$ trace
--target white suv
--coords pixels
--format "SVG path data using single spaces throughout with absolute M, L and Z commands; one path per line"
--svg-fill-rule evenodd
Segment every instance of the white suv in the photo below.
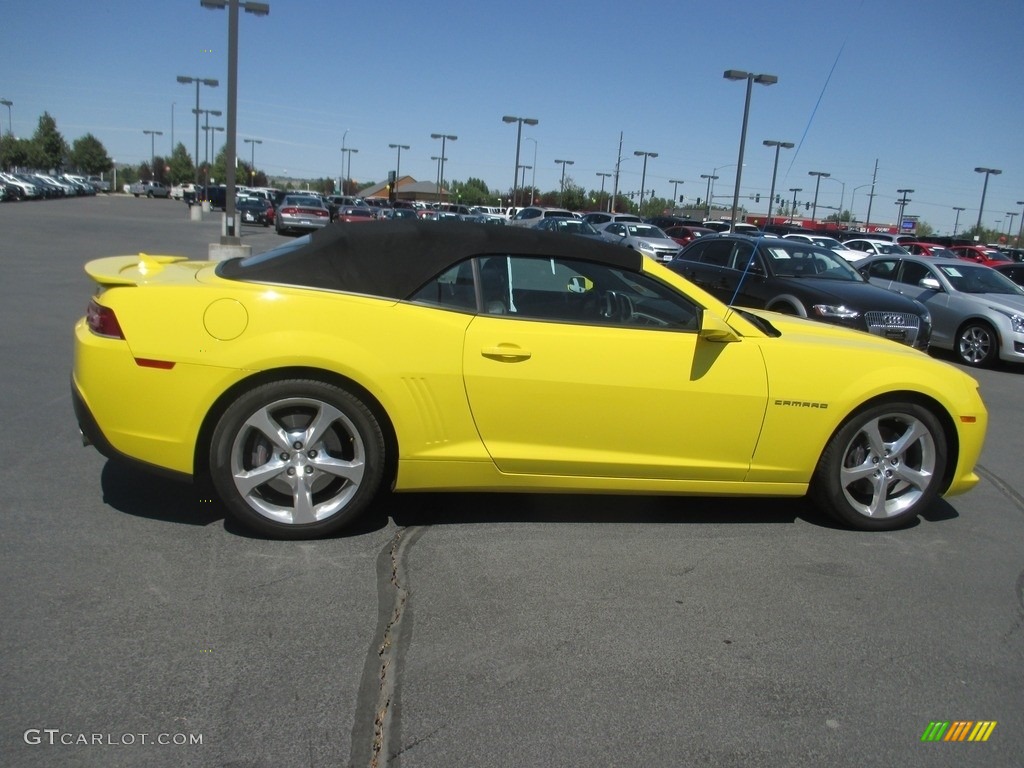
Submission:
M 540 220 L 547 218 L 576 218 L 572 212 L 566 209 L 541 207 L 535 206 L 529 206 L 519 210 L 512 218 L 510 222 L 512 225 L 524 227 L 535 227 Z

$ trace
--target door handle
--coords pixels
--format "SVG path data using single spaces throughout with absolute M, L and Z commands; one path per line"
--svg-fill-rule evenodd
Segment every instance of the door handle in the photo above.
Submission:
M 531 358 L 531 353 L 516 346 L 504 344 L 491 347 L 484 347 L 481 351 L 482 356 L 502 362 L 519 362 L 527 360 Z

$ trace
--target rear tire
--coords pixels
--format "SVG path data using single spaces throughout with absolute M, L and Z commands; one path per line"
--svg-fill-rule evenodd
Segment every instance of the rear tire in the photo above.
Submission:
M 288 380 L 259 385 L 236 399 L 223 414 L 214 431 L 210 451 L 210 475 L 216 490 L 231 514 L 243 525 L 270 537 L 284 539 L 309 539 L 332 535 L 351 525 L 373 500 L 381 484 L 385 465 L 385 443 L 380 425 L 368 407 L 357 396 L 339 387 L 314 380 Z
M 945 435 L 937 418 L 931 411 L 916 403 L 895 401 L 876 405 L 855 414 L 837 431 L 824 450 L 812 479 L 810 495 L 815 504 L 839 521 L 859 530 L 890 530 L 906 526 L 936 499 L 947 460 L 947 447 Z

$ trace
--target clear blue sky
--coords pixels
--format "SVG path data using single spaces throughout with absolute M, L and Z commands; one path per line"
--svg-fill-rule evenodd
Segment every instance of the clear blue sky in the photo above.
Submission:
M 975 224 L 983 188 L 977 165 L 1004 171 L 989 181 L 983 223 L 1006 230 L 1024 195 L 1023 4 L 1020 0 L 793 0 L 698 3 L 689 0 L 465 2 L 461 0 L 354 2 L 343 0 L 270 0 L 270 16 L 241 15 L 237 140 L 258 139 L 256 166 L 270 173 L 303 177 L 340 176 L 343 144 L 356 150 L 350 168 L 356 181 L 383 181 L 396 162 L 390 143 L 411 145 L 401 155 L 401 174 L 433 181 L 441 146 L 430 133 L 456 134 L 459 140 L 446 144 L 446 179 L 482 178 L 495 191 L 512 187 L 516 127 L 500 121 L 505 114 L 539 119 L 539 126 L 524 129 L 521 162 L 533 165 L 536 145 L 536 186 L 556 190 L 561 170 L 554 159 L 574 160 L 566 175 L 589 190 L 601 187 L 597 172 L 613 172 L 623 132 L 621 190 L 640 188 L 641 162 L 634 150 L 658 152 L 648 163 L 646 188 L 671 197 L 675 178 L 687 199 L 706 196 L 702 175 L 718 169 L 717 195 L 733 189 L 745 85 L 722 78 L 726 68 L 777 75 L 778 85 L 753 88 L 742 194 L 768 193 L 774 152 L 761 144 L 764 139 L 790 140 L 799 146 L 781 154 L 777 190 L 802 187 L 801 201 L 814 196 L 813 170 L 832 174 L 820 185 L 819 205 L 851 208 L 863 220 L 876 160 L 879 165 L 872 221 L 895 221 L 899 188 L 914 188 L 908 209 L 942 233 L 951 231 L 958 205 L 961 229 Z M 227 12 L 202 9 L 198 0 L 0 0 L 0 98 L 11 99 L 14 134 L 29 136 L 46 110 L 68 142 L 92 132 L 119 163 L 135 164 L 150 157 L 150 139 L 142 130 L 161 130 L 156 153 L 170 153 L 171 135 L 193 152 L 195 89 L 175 82 L 178 75 L 218 78 L 222 86 L 201 91 L 202 108 L 226 108 Z

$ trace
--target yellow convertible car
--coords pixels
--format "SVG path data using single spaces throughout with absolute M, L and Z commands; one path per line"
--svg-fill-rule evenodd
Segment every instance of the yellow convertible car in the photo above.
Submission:
M 562 234 L 476 224 L 400 220 L 362 227 L 333 226 L 255 256 L 215 263 L 141 254 L 92 260 L 85 269 L 99 287 L 76 331 L 72 394 L 83 439 L 111 459 L 130 460 L 162 472 L 210 482 L 229 512 L 245 525 L 276 538 L 307 538 L 333 534 L 351 524 L 381 490 L 612 493 L 745 496 L 804 496 L 849 526 L 878 531 L 905 525 L 938 497 L 971 489 L 988 415 L 971 376 L 882 337 L 768 312 L 733 309 L 636 251 Z

